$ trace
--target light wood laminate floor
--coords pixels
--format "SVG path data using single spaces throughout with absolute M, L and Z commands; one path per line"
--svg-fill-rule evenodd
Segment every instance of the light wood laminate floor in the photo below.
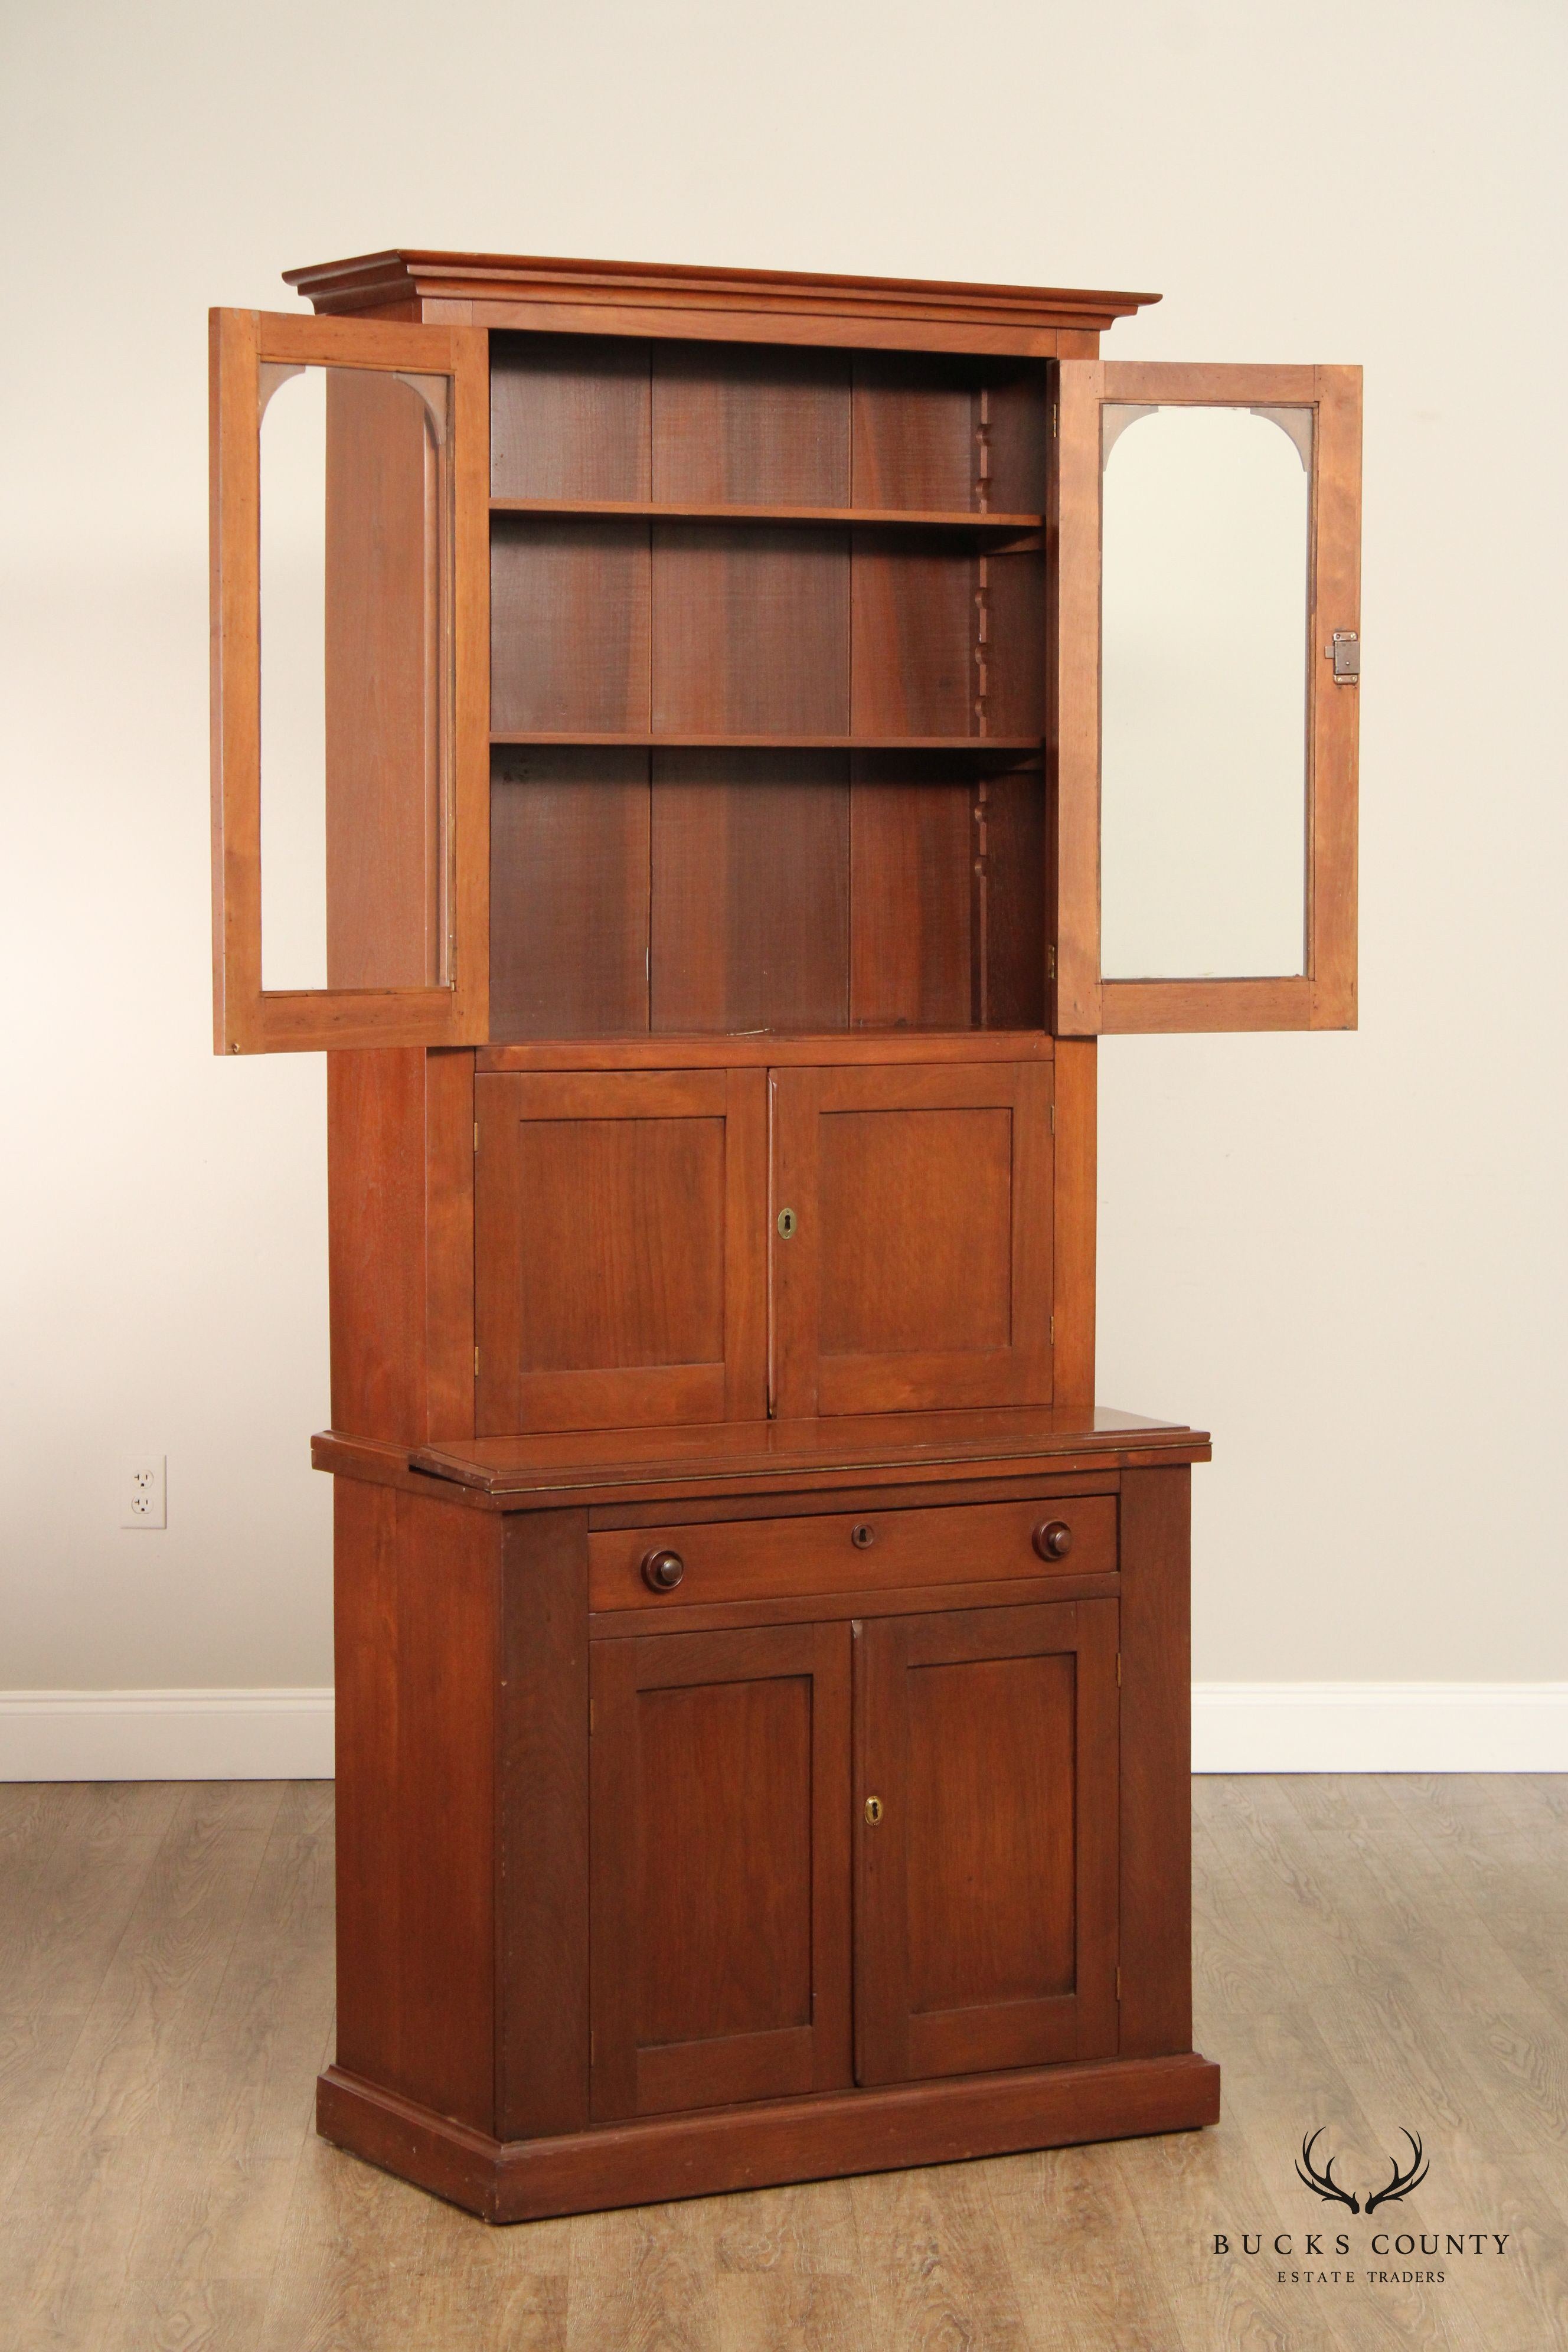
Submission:
M 1568 1780 L 1550 1778 L 1310 1778 L 1195 1781 L 1197 2045 L 1225 2066 L 1225 2114 L 1218 2129 L 494 2231 L 322 2145 L 311 2133 L 312 2081 L 331 2040 L 331 1790 L 328 1783 L 3 1786 L 0 1791 L 0 2347 L 99 2352 L 500 2352 L 745 2351 L 776 2346 L 932 2352 L 1216 2352 L 1216 2347 L 1431 2347 L 1540 2352 L 1568 2344 Z M 1359 2190 L 1382 2182 L 1404 2126 L 1421 2134 L 1431 2163 L 1425 2185 L 1367 2219 L 1320 2202 L 1294 2177 L 1301 2137 L 1321 2123 L 1337 2177 Z M 1368 2280 L 1365 2241 L 1388 2232 L 1507 2238 L 1505 2251 L 1372 2259 L 1372 2269 L 1443 2273 L 1442 2284 Z M 1339 2225 L 1353 2239 L 1355 2282 L 1289 2283 L 1310 2231 L 1330 2250 Z M 1246 2231 L 1263 2251 L 1216 2256 L 1215 2231 L 1239 2250 Z

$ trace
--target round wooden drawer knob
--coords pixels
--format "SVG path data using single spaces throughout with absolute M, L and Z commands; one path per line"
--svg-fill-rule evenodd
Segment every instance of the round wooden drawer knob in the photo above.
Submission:
M 870 1525 L 864 1523 L 856 1523 L 851 1529 L 851 1541 L 856 1548 L 862 1549 L 869 1548 L 875 1542 L 875 1530 Z
M 1044 1523 L 1036 1529 L 1033 1539 L 1036 1550 L 1043 1559 L 1060 1559 L 1070 1552 L 1073 1539 L 1070 1527 L 1065 1522 L 1055 1520 Z
M 679 1553 L 670 1549 L 655 1549 L 646 1555 L 642 1562 L 642 1573 L 645 1582 L 655 1591 L 667 1591 L 680 1584 L 685 1572 L 685 1562 Z

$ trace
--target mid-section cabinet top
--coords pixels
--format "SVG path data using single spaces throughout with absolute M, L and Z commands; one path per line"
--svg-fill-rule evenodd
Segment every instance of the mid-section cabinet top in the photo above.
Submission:
M 377 315 L 437 323 L 522 326 L 568 332 L 625 332 L 687 338 L 1007 352 L 1042 357 L 1094 355 L 1098 337 L 1117 320 L 1161 299 L 1155 294 L 466 253 L 400 248 L 292 269 L 284 276 L 321 313 Z

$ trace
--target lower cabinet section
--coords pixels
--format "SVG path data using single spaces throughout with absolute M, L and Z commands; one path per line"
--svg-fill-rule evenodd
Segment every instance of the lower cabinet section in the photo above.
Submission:
M 637 1496 L 634 1507 L 491 1506 L 427 1479 L 340 1476 L 337 1488 L 338 2057 L 321 2086 L 321 2127 L 335 2139 L 499 2221 L 1201 2124 L 1217 2112 L 1217 2073 L 1190 2051 L 1187 1559 L 1188 1468 L 1112 1461 L 1068 1477 L 943 1482 L 893 1492 L 781 1493 L 749 1519 L 743 1496 Z M 648 1573 L 681 1552 L 680 1580 Z
M 1115 1601 L 1103 1600 L 710 1633 L 658 1634 L 596 1643 L 592 1671 L 593 2116 L 604 2121 L 821 2090 L 1106 2055 L 1116 2050 L 1117 1722 Z

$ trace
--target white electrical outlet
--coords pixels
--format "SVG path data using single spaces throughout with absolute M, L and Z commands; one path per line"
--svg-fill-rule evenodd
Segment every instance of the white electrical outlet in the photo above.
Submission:
M 166 1528 L 166 1456 L 140 1454 L 126 1457 L 122 1479 L 122 1528 Z

